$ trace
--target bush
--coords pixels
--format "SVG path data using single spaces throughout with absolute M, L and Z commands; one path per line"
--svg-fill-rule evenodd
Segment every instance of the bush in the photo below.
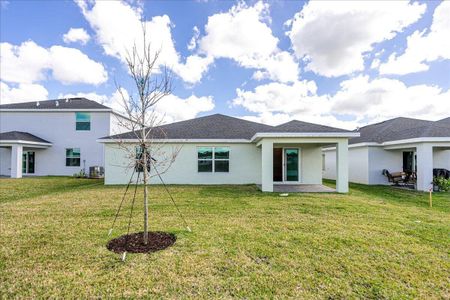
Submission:
M 437 186 L 439 189 L 439 191 L 443 191 L 446 192 L 450 190 L 450 179 L 446 179 L 443 177 L 434 177 L 433 180 L 433 185 Z

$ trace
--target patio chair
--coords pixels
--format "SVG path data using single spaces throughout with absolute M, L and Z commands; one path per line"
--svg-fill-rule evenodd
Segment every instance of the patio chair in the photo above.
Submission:
M 404 183 L 405 181 L 406 174 L 404 172 L 400 172 L 390 173 L 387 169 L 383 169 L 382 174 L 388 178 L 388 182 L 390 182 L 394 184 L 395 185 L 400 185 L 400 183 Z

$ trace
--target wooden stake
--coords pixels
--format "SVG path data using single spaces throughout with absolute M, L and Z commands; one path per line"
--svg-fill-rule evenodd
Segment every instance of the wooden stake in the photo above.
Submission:
M 429 205 L 431 209 L 432 206 L 432 189 L 430 189 L 429 192 Z

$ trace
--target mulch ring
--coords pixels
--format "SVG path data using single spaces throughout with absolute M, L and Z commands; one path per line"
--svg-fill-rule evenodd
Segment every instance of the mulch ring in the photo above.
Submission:
M 143 232 L 142 232 L 123 235 L 108 242 L 107 249 L 113 252 L 118 253 L 128 252 L 131 253 L 149 253 L 154 252 L 165 249 L 169 247 L 174 244 L 176 240 L 176 236 L 174 234 L 163 232 L 148 232 L 148 243 L 144 244 L 143 236 Z

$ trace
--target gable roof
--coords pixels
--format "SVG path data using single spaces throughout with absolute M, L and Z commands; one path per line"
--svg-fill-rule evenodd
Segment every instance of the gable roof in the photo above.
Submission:
M 50 142 L 34 135 L 27 132 L 14 131 L 10 131 L 8 132 L 4 132 L 0 133 L 0 141 L 21 141 L 37 143 L 42 143 L 51 144 Z
M 152 138 L 185 139 L 238 139 L 249 140 L 257 133 L 272 133 L 289 132 L 306 133 L 313 132 L 327 132 L 334 133 L 339 132 L 346 133 L 350 133 L 350 131 L 309 123 L 297 121 L 291 122 L 277 126 L 272 126 L 245 120 L 220 114 L 206 116 L 164 125 L 153 128 L 153 132 L 149 134 Z M 125 133 L 102 138 L 103 140 L 108 139 L 134 139 L 142 133 L 139 131 Z
M 349 144 L 352 144 L 368 142 L 382 143 L 390 141 L 418 138 L 431 137 L 450 137 L 450 117 L 436 122 L 417 119 L 399 117 L 382 122 L 362 127 L 358 130 L 361 136 L 349 139 Z
M 64 99 L 59 99 L 40 101 L 27 102 L 7 104 L 0 105 L 0 110 L 17 110 L 52 110 L 75 109 L 92 109 L 96 110 L 100 109 L 105 110 L 110 110 L 112 109 L 95 101 L 84 98 L 68 98 Z

